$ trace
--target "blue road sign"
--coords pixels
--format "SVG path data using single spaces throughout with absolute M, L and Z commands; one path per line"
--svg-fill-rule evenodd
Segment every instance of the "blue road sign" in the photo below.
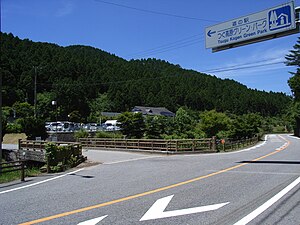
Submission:
M 233 47 L 261 41 L 268 37 L 274 38 L 278 36 L 284 36 L 283 34 L 287 35 L 295 31 L 296 33 L 295 11 L 294 2 L 291 2 L 259 12 L 222 23 L 206 28 L 205 34 L 206 40 L 206 48 L 211 48 L 216 49 L 220 48 Z
M 291 16 L 292 10 L 290 5 L 286 5 L 288 6 L 283 6 L 283 7 L 272 10 L 270 10 L 268 14 L 269 16 L 269 28 L 271 31 L 280 29 L 291 26 L 292 20 Z

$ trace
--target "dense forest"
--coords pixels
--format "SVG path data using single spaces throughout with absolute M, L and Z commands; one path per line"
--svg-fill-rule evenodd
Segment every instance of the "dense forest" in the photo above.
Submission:
M 132 60 L 128 61 L 109 53 L 92 47 L 79 45 L 64 47 L 48 43 L 33 42 L 27 39 L 22 40 L 12 34 L 1 33 L 1 63 L 0 67 L 3 78 L 3 106 L 13 106 L 25 102 L 34 105 L 34 83 L 36 75 L 37 99 L 37 116 L 50 121 L 54 116 L 51 101 L 56 100 L 59 113 L 59 120 L 68 120 L 68 115 L 76 114 L 85 122 L 96 118 L 99 111 L 112 111 L 119 112 L 130 111 L 135 105 L 165 107 L 175 112 L 182 106 L 196 111 L 215 110 L 219 112 L 227 112 L 238 115 L 249 113 L 258 113 L 262 116 L 274 116 L 282 114 L 291 102 L 291 97 L 282 93 L 278 93 L 253 90 L 233 80 L 225 79 L 191 70 L 187 70 L 162 60 L 152 59 Z

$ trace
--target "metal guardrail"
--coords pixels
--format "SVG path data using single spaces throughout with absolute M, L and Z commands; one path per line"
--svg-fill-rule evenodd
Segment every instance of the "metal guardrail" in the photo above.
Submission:
M 23 160 L 19 160 L 21 161 L 15 161 L 0 163 L 0 169 L 1 167 L 0 174 L 7 173 L 17 171 L 21 171 L 21 181 L 25 181 L 25 168 L 26 170 L 25 162 L 27 161 Z
M 216 152 L 216 146 L 212 138 L 204 139 L 195 139 L 173 140 L 165 140 L 143 139 L 115 139 L 93 138 L 80 138 L 79 140 L 83 147 L 98 148 L 111 148 L 120 149 L 141 150 L 155 152 L 168 152 L 172 153 L 173 152 L 177 153 L 182 152 L 200 152 L 198 151 L 207 152 Z

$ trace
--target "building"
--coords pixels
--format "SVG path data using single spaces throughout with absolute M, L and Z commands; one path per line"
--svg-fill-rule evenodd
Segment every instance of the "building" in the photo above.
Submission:
M 154 116 L 160 116 L 175 117 L 175 113 L 174 113 L 170 111 L 164 107 L 149 107 L 139 106 L 135 106 L 132 110 L 132 112 L 141 113 L 145 116 L 147 115 Z

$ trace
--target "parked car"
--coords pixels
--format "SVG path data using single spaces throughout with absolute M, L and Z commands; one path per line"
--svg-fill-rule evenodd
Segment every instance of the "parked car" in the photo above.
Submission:
M 63 131 L 63 123 L 58 121 L 56 122 L 46 122 L 46 125 L 45 126 L 47 131 L 50 132 L 56 132 Z

